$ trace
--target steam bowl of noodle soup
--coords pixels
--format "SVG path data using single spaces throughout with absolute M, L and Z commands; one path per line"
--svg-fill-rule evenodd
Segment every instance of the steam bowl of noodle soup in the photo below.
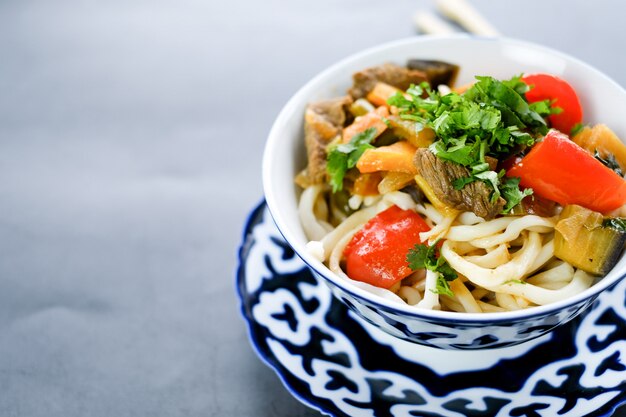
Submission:
M 415 85 L 403 76 L 367 71 L 384 65 L 404 66 L 412 59 L 424 61 L 416 71 L 442 73 L 435 65 L 449 63 L 454 67 L 449 82 L 466 90 L 482 75 L 491 80 L 513 80 L 521 74 L 550 74 L 566 81 L 577 92 L 585 126 L 607 125 L 617 138 L 626 139 L 626 92 L 615 82 L 588 64 L 549 48 L 517 40 L 479 38 L 460 35 L 451 37 L 422 37 L 396 41 L 355 54 L 326 69 L 301 88 L 282 109 L 270 132 L 263 157 L 263 182 L 266 201 L 275 223 L 288 243 L 316 276 L 330 287 L 334 295 L 365 321 L 398 338 L 428 346 L 446 349 L 489 349 L 515 345 L 543 335 L 574 318 L 592 304 L 599 294 L 622 279 L 626 273 L 622 239 L 612 249 L 610 270 L 588 272 L 554 256 L 556 229 L 566 207 L 579 217 L 579 210 L 592 213 L 603 210 L 599 221 L 622 217 L 623 208 L 581 208 L 577 205 L 549 204 L 519 213 L 501 214 L 507 200 L 490 212 L 488 208 L 446 210 L 448 194 L 442 203 L 428 186 L 420 188 L 418 181 L 398 174 L 403 187 L 380 195 L 359 196 L 337 203 L 340 190 L 333 195 L 332 184 L 315 185 L 311 164 L 311 144 L 305 145 L 305 129 L 317 129 L 312 136 L 324 134 L 327 122 L 337 118 L 336 109 L 341 107 L 346 112 L 337 123 L 343 125 L 336 131 L 326 131 L 328 143 L 325 150 L 341 148 L 347 157 L 360 146 L 356 141 L 342 140 L 342 135 L 357 118 L 375 118 L 379 106 L 357 101 L 360 95 L 371 98 L 357 88 L 372 89 L 377 80 Z M 368 235 L 361 230 L 382 212 L 394 210 L 398 213 L 410 212 L 429 227 L 413 233 L 421 242 L 422 256 L 429 250 L 431 268 L 402 269 L 404 276 L 392 284 L 377 285 L 379 277 L 352 279 L 346 271 L 346 257 L 355 240 L 366 246 L 377 236 L 375 226 Z M 376 124 L 370 120 L 359 137 L 365 144 L 364 149 L 388 147 L 403 141 L 382 134 L 372 141 Z M 343 187 L 354 190 L 360 174 L 350 165 L 343 178 Z M 379 116 L 390 131 L 403 121 L 383 108 Z M 547 148 L 550 136 L 563 136 L 553 130 L 532 136 Z M 429 137 L 423 150 L 413 142 L 412 152 L 426 152 L 438 138 Z M 561 248 L 568 256 L 583 259 L 592 255 Z M 573 180 L 569 189 L 582 188 L 587 174 Z M 524 199 L 538 205 L 545 203 L 535 188 L 534 197 Z M 344 204 L 348 212 L 333 216 L 334 204 Z M 513 145 L 513 153 L 522 148 L 521 159 L 531 154 L 525 146 Z M 428 98 L 428 88 L 413 92 L 415 97 Z M 389 174 L 385 172 L 372 180 L 379 186 Z M 538 167 L 547 172 L 553 164 L 542 161 Z M 611 187 L 601 192 L 613 196 L 620 193 Z M 444 278 L 447 267 L 455 271 L 453 278 Z M 479 187 L 490 186 L 489 181 L 473 180 Z M 444 175 L 445 168 L 435 167 L 435 177 Z M 322 166 L 330 163 L 328 155 L 321 155 Z M 337 104 L 349 89 L 353 96 Z M 313 107 L 335 99 L 331 107 Z M 441 86 L 438 98 L 450 91 Z M 352 270 L 358 271 L 360 259 L 356 259 Z M 397 89 L 408 98 L 405 85 Z M 406 230 L 400 230 L 401 241 L 408 235 Z M 353 84 L 354 74 L 359 80 L 360 85 Z M 499 176 L 500 185 L 508 177 Z M 322 174 L 328 182 L 328 171 Z M 496 201 L 490 197 L 486 204 Z

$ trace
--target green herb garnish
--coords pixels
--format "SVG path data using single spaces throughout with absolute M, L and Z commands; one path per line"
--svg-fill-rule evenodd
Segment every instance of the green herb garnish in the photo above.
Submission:
M 502 213 L 508 212 L 532 191 L 519 189 L 519 180 L 515 181 L 489 169 L 484 156 L 500 158 L 534 144 L 535 138 L 546 134 L 548 130 L 544 117 L 561 112 L 560 108 L 551 107 L 551 101 L 545 100 L 530 104 L 526 100 L 524 94 L 529 88 L 518 75 L 509 80 L 501 81 L 485 76 L 476 76 L 477 82 L 463 94 L 451 93 L 442 96 L 424 83 L 409 88 L 405 94 L 398 93 L 388 100 L 389 104 L 397 107 L 400 111 L 400 117 L 431 128 L 435 131 L 437 140 L 428 148 L 439 158 L 468 167 L 472 176 L 456 180 L 453 185 L 457 189 L 461 189 L 466 185 L 478 180 L 485 182 L 494 190 L 491 199 L 495 202 L 500 196 L 507 200 Z
M 343 187 L 343 180 L 347 171 L 355 166 L 358 160 L 365 151 L 372 148 L 371 142 L 375 139 L 377 132 L 376 128 L 370 128 L 362 132 L 354 135 L 348 143 L 342 143 L 331 146 L 328 153 L 326 170 L 330 177 L 330 183 L 333 193 L 340 191 Z
M 437 246 L 437 241 L 433 245 L 417 244 L 409 251 L 406 257 L 407 262 L 412 270 L 415 270 L 424 268 L 432 271 L 438 273 L 437 283 L 435 293 L 452 296 L 454 295 L 450 288 L 449 283 L 458 277 L 457 273 L 453 270 L 444 257 L 440 255 Z
M 582 131 L 584 129 L 585 125 L 579 122 L 580 123 L 576 123 L 572 128 L 570 133 L 570 137 L 572 137 L 576 135 Z
M 506 177 L 501 181 L 500 190 L 504 199 L 506 200 L 506 204 L 504 208 L 503 207 L 503 212 L 507 213 L 523 200 L 527 196 L 533 195 L 533 189 L 527 188 L 522 191 L 519 187 L 520 178 L 514 177 Z

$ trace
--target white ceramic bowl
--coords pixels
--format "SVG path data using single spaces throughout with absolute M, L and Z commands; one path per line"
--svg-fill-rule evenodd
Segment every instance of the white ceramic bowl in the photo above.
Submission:
M 322 72 L 306 84 L 292 97 L 279 114 L 268 137 L 263 160 L 263 182 L 266 201 L 277 226 L 287 241 L 315 274 L 329 285 L 334 294 L 365 320 L 398 337 L 426 345 L 450 349 L 469 349 L 501 347 L 516 344 L 537 337 L 570 320 L 592 303 L 599 293 L 613 285 L 626 275 L 626 260 L 623 256 L 612 271 L 589 289 L 571 298 L 556 303 L 513 312 L 479 314 L 424 310 L 384 299 L 364 290 L 337 276 L 305 250 L 307 240 L 298 218 L 297 207 L 299 191 L 294 183 L 294 177 L 305 165 L 306 154 L 303 137 L 303 116 L 307 103 L 343 95 L 351 84 L 353 72 L 387 62 L 404 65 L 409 58 L 436 59 L 458 64 L 461 68 L 457 81 L 459 85 L 469 82 L 477 75 L 490 75 L 502 80 L 521 73 L 546 72 L 565 78 L 578 92 L 584 112 L 584 123 L 606 123 L 620 138 L 626 138 L 626 91 L 616 83 L 593 67 L 565 54 L 539 45 L 511 39 L 470 37 L 465 35 L 450 37 L 418 37 L 397 41 L 372 48 L 344 59 Z

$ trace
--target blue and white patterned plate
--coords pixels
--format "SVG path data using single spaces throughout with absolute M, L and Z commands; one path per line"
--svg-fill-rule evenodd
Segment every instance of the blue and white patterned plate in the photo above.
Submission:
M 571 322 L 540 338 L 513 347 L 474 351 L 449 351 L 418 345 L 395 338 L 358 318 L 332 296 L 327 286 L 317 281 L 280 235 L 263 202 L 251 214 L 245 227 L 237 274 L 237 286 L 251 341 L 259 356 L 275 370 L 292 394 L 310 407 L 335 417 L 490 416 L 560 417 L 609 416 L 626 398 L 626 279 L 601 295 L 592 308 Z

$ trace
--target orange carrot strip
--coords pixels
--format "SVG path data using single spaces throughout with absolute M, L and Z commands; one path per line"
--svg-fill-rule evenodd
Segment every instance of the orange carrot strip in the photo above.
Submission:
M 399 89 L 388 84 L 381 82 L 377 82 L 374 87 L 366 96 L 367 100 L 376 106 L 383 106 L 388 107 L 387 100 L 398 92 L 402 92 Z
M 405 141 L 399 141 L 394 144 L 366 150 L 359 159 L 356 165 L 357 169 L 362 173 L 369 173 L 379 171 L 383 171 L 402 172 L 416 175 L 418 171 L 413 162 L 413 158 L 417 149 L 416 147 Z
M 384 120 L 389 116 L 389 112 L 387 108 L 382 106 L 371 112 L 356 118 L 353 123 L 344 129 L 342 137 L 343 143 L 346 143 L 350 141 L 354 135 L 361 133 L 370 128 L 375 128 L 378 136 L 387 129 L 387 125 Z

